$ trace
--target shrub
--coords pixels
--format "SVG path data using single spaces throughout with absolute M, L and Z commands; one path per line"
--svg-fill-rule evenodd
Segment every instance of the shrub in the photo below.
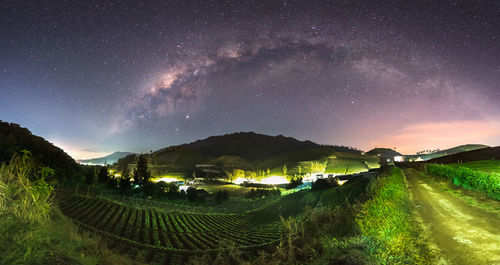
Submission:
M 53 195 L 53 187 L 45 179 L 50 177 L 56 172 L 46 167 L 38 168 L 27 151 L 23 156 L 14 155 L 9 164 L 2 164 L 0 170 L 0 264 L 118 264 L 131 264 L 130 260 L 109 251 L 98 238 L 91 238 L 86 234 L 82 235 L 77 232 L 77 228 L 59 212 L 56 208 L 51 205 L 51 199 Z
M 311 190 L 324 190 L 338 186 L 338 183 L 333 179 L 317 179 L 316 181 L 312 183 L 311 188 Z
M 489 196 L 498 200 L 500 200 L 500 175 L 493 173 L 489 173 L 478 171 L 468 168 L 464 167 L 460 167 L 456 168 L 449 166 L 434 164 L 428 164 L 426 168 L 428 172 L 440 177 L 446 178 L 455 185 L 460 186 L 464 188 L 474 190 L 481 191 L 485 193 Z

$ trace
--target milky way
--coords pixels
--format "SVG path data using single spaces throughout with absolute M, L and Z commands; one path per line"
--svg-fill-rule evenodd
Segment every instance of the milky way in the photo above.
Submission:
M 7 1 L 1 8 L 0 65 L 0 119 L 18 123 L 62 146 L 75 156 L 90 156 L 117 150 L 144 152 L 213 135 L 242 131 L 253 131 L 273 135 L 282 134 L 326 144 L 342 144 L 364 149 L 380 146 L 396 147 L 403 152 L 449 147 L 464 143 L 500 145 L 500 5 L 492 1 L 445 1 L 413 4 L 387 1 L 383 4 L 357 1 L 187 1 L 147 4 L 134 1 L 118 3 L 53 3 L 40 1 L 29 4 Z

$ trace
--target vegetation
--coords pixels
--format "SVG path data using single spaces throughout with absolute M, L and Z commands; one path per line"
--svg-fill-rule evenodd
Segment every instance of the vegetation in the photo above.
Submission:
M 325 173 L 345 174 L 349 174 L 361 172 L 366 171 L 370 169 L 379 167 L 379 158 L 375 156 L 371 156 L 363 155 L 365 156 L 358 155 L 337 153 L 333 156 L 330 156 L 326 165 L 326 168 L 324 169 Z
M 235 248 L 256 250 L 276 241 L 280 238 L 280 231 L 279 223 L 261 224 L 249 223 L 246 215 L 186 214 L 174 214 L 157 211 L 131 208 L 103 200 L 77 196 L 64 199 L 61 205 L 61 209 L 64 214 L 72 218 L 83 226 L 96 231 L 112 241 L 130 256 L 136 256 L 137 251 L 146 251 L 145 255 L 139 259 L 148 263 L 160 264 L 171 259 L 174 254 L 186 263 L 190 257 L 206 252 L 216 252 L 227 247 L 220 243 L 233 241 Z
M 56 180 L 61 183 L 68 184 L 83 183 L 85 178 L 84 173 L 81 167 L 79 167 L 73 159 L 61 149 L 53 145 L 41 137 L 33 135 L 28 129 L 21 127 L 17 124 L 4 122 L 0 121 L 0 162 L 8 163 L 14 154 L 21 152 L 22 150 L 26 150 L 30 151 L 33 157 L 33 163 L 37 163 L 37 166 L 47 166 L 55 170 L 55 174 L 51 176 L 51 180 Z
M 481 171 L 489 173 L 499 173 L 500 175 L 500 160 L 492 159 L 488 160 L 484 160 L 468 162 L 463 163 L 449 164 L 448 166 L 454 167 L 456 168 L 461 167 L 465 167 L 474 170 Z
M 390 168 L 383 177 L 378 178 L 373 184 L 371 188 L 372 198 L 363 205 L 360 213 L 356 219 L 358 225 L 363 239 L 367 244 L 367 249 L 368 255 L 374 258 L 377 263 L 382 264 L 431 264 L 435 263 L 435 255 L 428 245 L 421 236 L 422 231 L 420 229 L 414 218 L 408 190 L 401 170 L 397 168 Z
M 95 236 L 91 237 L 86 233 L 80 233 L 72 223 L 63 216 L 51 203 L 54 187 L 46 181 L 55 173 L 51 168 L 38 166 L 31 157 L 30 152 L 24 152 L 23 156 L 14 155 L 9 164 L 2 164 L 0 171 L 0 243 L 0 264 L 131 264 L 131 261 L 108 250 L 103 242 Z
M 489 173 L 478 171 L 465 167 L 458 167 L 458 168 L 450 166 L 434 164 L 428 164 L 426 168 L 428 172 L 438 176 L 443 177 L 447 179 L 455 185 L 468 189 L 480 191 L 485 193 L 489 196 L 496 199 L 500 200 L 500 174 L 496 173 Z
M 134 181 L 137 185 L 144 186 L 148 184 L 151 176 L 151 173 L 148 168 L 148 164 L 147 160 L 146 155 L 142 154 L 143 155 L 139 155 L 136 169 L 134 171 Z

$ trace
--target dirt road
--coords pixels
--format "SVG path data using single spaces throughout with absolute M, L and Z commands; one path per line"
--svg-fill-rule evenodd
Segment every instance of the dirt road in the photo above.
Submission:
M 462 199 L 452 195 L 445 191 L 433 178 L 413 169 L 408 169 L 404 171 L 409 187 L 411 193 L 415 202 L 416 208 L 421 217 L 424 224 L 428 229 L 430 233 L 429 237 L 437 245 L 447 264 L 500 264 L 500 213 L 491 212 L 469 204 Z

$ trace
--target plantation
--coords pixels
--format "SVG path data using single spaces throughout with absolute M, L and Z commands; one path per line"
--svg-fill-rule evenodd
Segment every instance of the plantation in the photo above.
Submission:
M 484 160 L 468 162 L 464 163 L 450 164 L 448 165 L 456 168 L 460 167 L 464 167 L 479 171 L 481 171 L 491 173 L 499 173 L 500 175 L 500 160 L 495 160 L 492 159 L 488 160 Z
M 101 234 L 118 245 L 121 252 L 149 263 L 162 264 L 181 262 L 185 263 L 193 256 L 209 253 L 214 254 L 226 248 L 225 244 L 234 243 L 233 247 L 243 250 L 256 250 L 276 242 L 280 239 L 280 223 L 272 223 L 255 225 L 249 222 L 247 216 L 242 214 L 191 214 L 173 213 L 169 214 L 157 211 L 132 208 L 109 202 L 104 200 L 79 196 L 73 196 L 64 199 L 60 205 L 62 212 L 84 227 L 91 229 Z M 137 257 L 142 250 L 144 256 Z
M 379 161 L 378 157 L 373 156 L 369 156 L 350 154 L 344 154 L 338 153 L 334 156 L 329 157 L 325 169 L 325 173 L 348 174 L 356 173 L 379 167 Z
M 474 170 L 470 168 L 464 167 L 455 167 L 443 165 L 431 164 L 427 164 L 427 171 L 437 176 L 443 177 L 447 179 L 455 185 L 468 189 L 480 191 L 485 193 L 492 198 L 500 200 L 500 175 L 497 173 L 490 173 Z

